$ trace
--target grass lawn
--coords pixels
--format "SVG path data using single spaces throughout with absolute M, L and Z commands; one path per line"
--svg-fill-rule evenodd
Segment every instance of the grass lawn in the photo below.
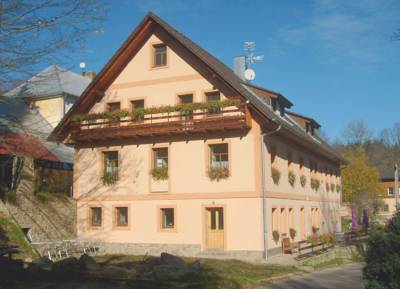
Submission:
M 33 259 L 37 258 L 37 255 L 25 238 L 23 233 L 19 227 L 12 221 L 0 214 L 0 246 L 18 246 L 22 253 L 16 255 L 17 258 L 26 258 L 28 257 Z
M 248 263 L 236 260 L 203 259 L 199 259 L 203 270 L 181 281 L 201 283 L 203 284 L 202 288 L 209 289 L 215 288 L 222 289 L 250 288 L 259 286 L 268 282 L 270 278 L 287 274 L 299 272 L 301 271 L 294 266 L 290 266 L 268 265 Z M 138 264 L 143 260 L 143 256 L 111 255 L 106 255 L 104 256 L 97 256 L 96 259 L 99 263 L 106 264 L 111 264 L 129 268 Z M 198 259 L 190 258 L 184 258 L 187 263 L 193 262 Z
M 313 270 L 322 270 L 335 267 L 339 267 L 345 264 L 347 262 L 343 258 L 337 257 L 335 258 L 317 263 L 305 263 L 305 265 L 311 266 L 315 269 Z

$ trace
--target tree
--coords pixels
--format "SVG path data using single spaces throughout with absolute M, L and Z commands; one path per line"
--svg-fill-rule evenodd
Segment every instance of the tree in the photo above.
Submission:
M 370 130 L 365 122 L 361 120 L 357 121 L 353 121 L 348 124 L 343 130 L 342 132 L 342 136 L 345 142 L 346 143 L 350 145 L 362 145 L 371 140 L 371 139 L 373 135 L 372 131 Z
M 366 281 L 366 289 L 395 289 L 400 288 L 400 240 L 400 211 L 398 210 L 393 218 L 391 219 L 383 232 L 376 232 L 372 234 L 368 243 L 366 255 L 366 265 L 363 271 L 363 277 Z
M 368 160 L 365 152 L 363 148 L 348 149 L 344 155 L 348 162 L 348 164 L 342 166 L 342 181 L 343 201 L 350 203 L 352 208 L 360 212 L 364 209 L 368 209 L 369 215 L 375 216 L 382 204 L 381 198 L 383 194 L 383 189 L 380 183 L 380 176 L 378 170 L 374 167 L 368 164 Z
M 104 7 L 100 0 L 5 0 L 0 2 L 0 88 L 4 89 L 14 81 L 20 79 L 25 79 L 35 73 L 39 64 L 49 64 L 59 62 L 63 59 L 71 59 L 70 54 L 79 46 L 83 46 L 88 36 L 92 33 L 99 33 L 103 30 L 98 27 L 105 16 Z

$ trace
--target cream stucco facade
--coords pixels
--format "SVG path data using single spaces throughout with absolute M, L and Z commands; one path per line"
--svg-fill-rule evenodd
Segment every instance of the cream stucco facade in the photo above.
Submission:
M 209 251 L 207 244 L 210 208 L 222 208 L 223 214 L 219 218 L 223 246 L 219 249 L 223 254 L 243 258 L 262 258 L 265 249 L 276 253 L 281 244 L 272 241 L 272 231 L 276 229 L 282 234 L 288 234 L 289 228 L 294 228 L 298 232 L 296 240 L 300 240 L 311 234 L 313 225 L 318 226 L 322 232 L 332 232 L 340 229 L 340 219 L 337 213 L 340 205 L 340 179 L 339 164 L 324 158 L 318 153 L 276 135 L 267 136 L 262 143 L 262 127 L 255 116 L 251 121 L 251 129 L 243 133 L 207 133 L 200 136 L 158 136 L 151 139 L 110 139 L 102 142 L 76 143 L 74 161 L 74 196 L 78 202 L 78 219 L 77 230 L 79 238 L 94 240 L 103 243 L 105 248 L 130 244 L 132 248 L 141 248 L 142 254 L 165 250 L 188 255 L 200 255 Z M 178 104 L 179 95 L 193 94 L 193 102 L 205 102 L 207 92 L 220 91 L 222 100 L 228 98 L 216 85 L 211 83 L 172 49 L 167 46 L 167 63 L 164 67 L 152 68 L 153 45 L 163 42 L 153 34 L 145 43 L 106 90 L 104 96 L 93 105 L 88 113 L 100 113 L 106 110 L 109 103 L 119 103 L 121 109 L 131 110 L 131 101 L 144 100 L 144 107 Z M 218 181 L 212 180 L 207 175 L 210 159 L 210 144 L 228 144 L 229 177 Z M 154 162 L 153 153 L 154 148 L 168 148 L 168 179 L 164 181 L 155 181 L 150 173 Z M 118 180 L 113 185 L 104 185 L 102 181 L 104 166 L 104 152 L 118 151 Z M 162 208 L 174 208 L 174 228 L 167 230 L 161 228 L 160 212 Z M 128 208 L 127 226 L 117 226 L 115 211 L 118 207 Z M 101 224 L 93 227 L 91 208 L 101 208 Z M 272 180 L 271 167 L 278 168 L 282 175 L 277 185 Z M 322 181 L 318 191 L 310 187 L 311 174 Z M 288 170 L 297 176 L 293 186 L 288 183 Z M 319 169 L 315 173 L 310 171 L 310 161 L 317 162 Z M 275 162 L 271 164 L 271 145 L 276 149 Z M 335 185 L 334 191 L 326 192 L 326 183 Z M 302 174 L 307 178 L 304 188 L 300 183 L 299 179 Z M 264 239 L 264 233 L 268 234 L 267 243 Z M 190 250 L 179 250 L 189 245 Z M 263 209 L 263 197 L 267 203 Z

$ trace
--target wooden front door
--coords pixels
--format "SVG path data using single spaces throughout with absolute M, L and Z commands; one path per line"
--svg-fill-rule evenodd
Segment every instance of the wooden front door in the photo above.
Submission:
M 214 207 L 212 208 L 206 208 L 206 241 L 207 249 L 224 249 L 224 209 L 221 207 Z

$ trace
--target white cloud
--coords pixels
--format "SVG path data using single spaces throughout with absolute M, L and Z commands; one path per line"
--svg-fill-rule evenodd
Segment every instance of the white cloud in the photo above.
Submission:
M 310 48 L 316 52 L 316 56 L 321 58 L 325 61 L 334 62 L 340 62 L 347 61 L 370 65 L 382 61 L 390 51 L 399 47 L 390 40 L 391 33 L 395 30 L 397 18 L 396 12 L 400 10 L 399 1 L 391 0 L 382 1 L 374 0 L 355 1 L 325 0 L 314 1 L 308 15 L 302 15 L 302 19 L 294 19 L 291 24 L 293 26 L 282 27 L 273 38 L 277 45 L 274 50 L 297 47 Z

